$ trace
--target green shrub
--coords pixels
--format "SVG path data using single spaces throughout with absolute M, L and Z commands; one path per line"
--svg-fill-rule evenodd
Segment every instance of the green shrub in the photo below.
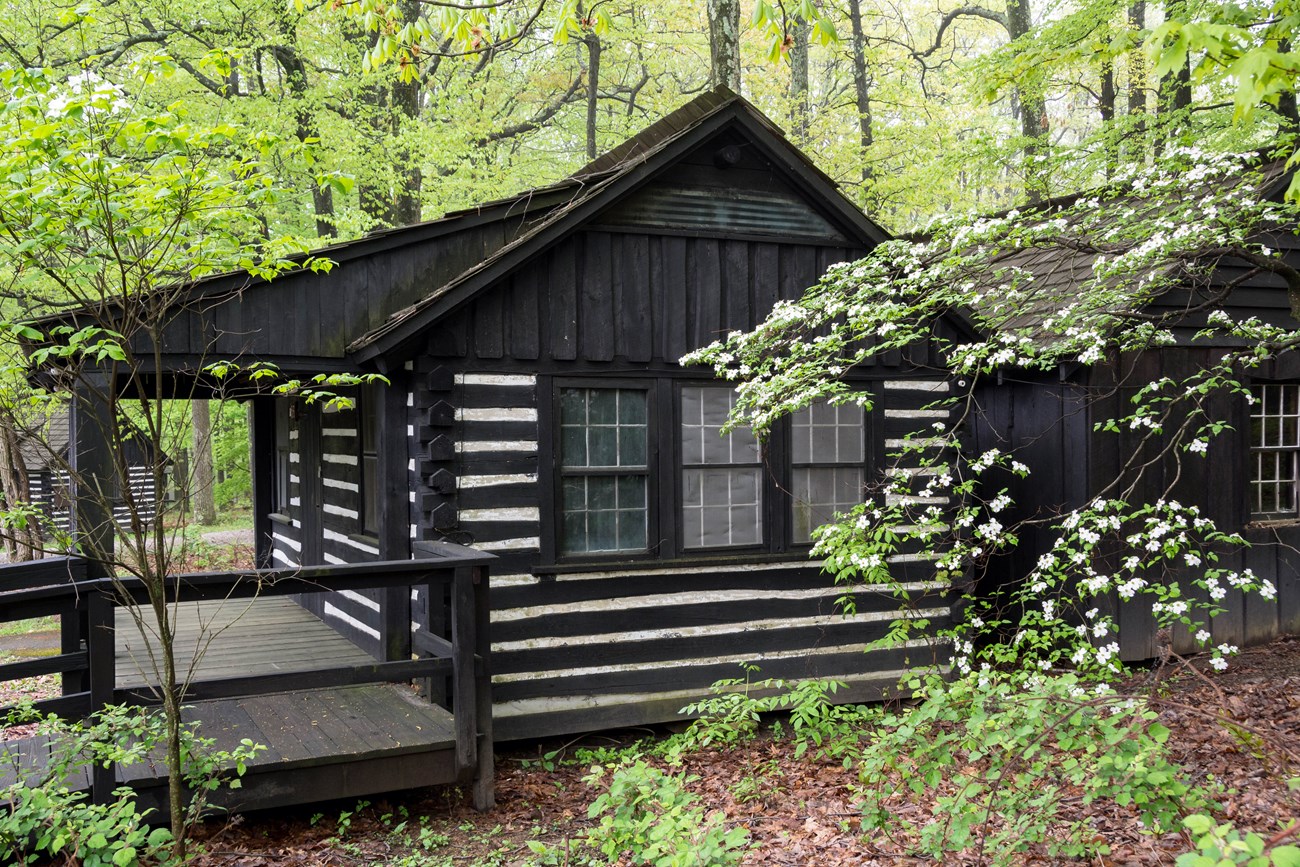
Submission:
M 696 796 L 686 791 L 682 785 L 698 778 L 690 777 L 683 780 L 638 761 L 634 764 L 614 770 L 606 791 L 597 797 L 588 810 L 589 818 L 599 818 L 599 824 L 587 834 L 586 844 L 605 856 L 609 864 L 628 856 L 631 864 L 658 867 L 711 867 L 738 863 L 747 851 L 748 831 L 743 828 L 727 829 L 720 813 L 705 815 Z M 586 781 L 593 786 L 603 782 L 603 768 L 595 768 Z
M 28 703 L 9 714 L 2 724 L 9 726 L 35 722 L 50 739 L 50 757 L 39 780 L 25 770 L 18 781 L 0 792 L 0 863 L 31 864 L 57 857 L 89 867 L 169 863 L 173 837 L 167 828 L 148 828 L 145 813 L 137 809 L 134 791 L 126 786 L 116 790 L 112 802 L 99 805 L 90 803 L 86 793 L 70 791 L 64 781 L 77 778 L 95 764 L 112 762 L 123 767 L 142 761 L 162 742 L 164 729 L 161 714 L 143 708 L 110 706 L 86 722 L 66 722 L 53 715 L 41 716 Z M 184 779 L 194 793 L 190 808 L 191 820 L 204 809 L 206 796 L 224 783 L 236 788 L 249 758 L 263 748 L 246 741 L 233 752 L 214 751 L 211 739 L 199 737 L 191 726 L 182 729 L 182 753 L 186 760 Z
M 847 769 L 858 752 L 861 737 L 869 722 L 879 716 L 880 709 L 833 703 L 833 696 L 845 686 L 841 682 L 810 680 L 791 683 L 776 678 L 752 682 L 749 677 L 760 670 L 755 666 L 745 665 L 746 678 L 715 681 L 709 697 L 683 708 L 680 713 L 697 717 L 685 732 L 670 741 L 666 748 L 668 754 L 703 746 L 732 746 L 756 736 L 762 713 L 787 712 L 796 747 L 795 756 L 801 758 L 810 748 L 817 756 L 842 760 Z
M 1219 824 L 1210 816 L 1199 814 L 1186 817 L 1183 824 L 1195 843 L 1195 850 L 1179 856 L 1176 861 L 1177 867 L 1240 867 L 1300 867 L 1300 847 L 1288 844 L 1270 846 L 1262 837 L 1253 833 L 1242 834 L 1230 823 Z
M 15 784 L 0 794 L 8 803 L 0 812 L 0 863 L 31 864 L 47 858 L 62 857 L 89 867 L 128 867 L 142 863 L 168 863 L 172 837 L 166 828 L 149 829 L 144 821 L 144 815 L 136 810 L 134 792 L 128 788 L 117 789 L 115 801 L 102 805 L 88 804 L 84 793 L 72 793 L 65 787 L 32 788 Z
M 1118 698 L 1104 686 L 1090 689 L 1074 674 L 1022 678 L 983 672 L 948 683 L 933 677 L 917 707 L 881 720 L 860 765 L 864 827 L 907 834 L 922 854 L 942 861 L 949 853 L 976 851 L 995 864 L 1016 863 L 1024 851 L 1041 844 L 1055 857 L 1077 857 L 1106 852 L 1106 845 L 1085 825 L 1063 823 L 1058 816 L 1064 798 L 1081 792 L 1084 805 L 1102 799 L 1134 810 L 1148 831 L 1155 834 L 1176 830 L 1185 814 L 1213 808 L 1208 792 L 1191 784 L 1179 767 L 1170 762 L 1165 745 L 1169 732 L 1141 700 Z M 899 785 L 931 809 L 919 819 L 901 818 L 890 809 L 890 797 Z

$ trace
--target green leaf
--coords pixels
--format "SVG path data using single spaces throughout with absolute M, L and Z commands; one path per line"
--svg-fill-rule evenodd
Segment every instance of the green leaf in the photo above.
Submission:
M 1272 857 L 1274 867 L 1300 867 L 1300 847 L 1293 845 L 1282 845 L 1273 848 L 1270 853 Z
M 1165 744 L 1170 734 L 1170 730 L 1159 723 L 1152 723 L 1148 728 L 1148 733 L 1157 744 Z

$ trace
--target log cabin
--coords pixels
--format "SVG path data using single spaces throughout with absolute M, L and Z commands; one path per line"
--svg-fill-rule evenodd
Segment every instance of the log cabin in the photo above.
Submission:
M 51 538 L 56 531 L 66 533 L 70 528 L 71 482 L 69 472 L 71 432 L 71 411 L 67 407 L 56 406 L 15 422 L 21 460 L 27 475 L 30 503 L 47 516 L 45 535 Z M 124 441 L 128 490 L 115 490 L 111 506 L 113 521 L 122 526 L 128 526 L 133 515 L 141 521 L 150 521 L 155 516 L 160 500 L 174 495 L 170 485 L 159 490 L 155 486 L 151 450 L 144 447 L 142 436 Z M 161 461 L 164 476 L 169 480 L 174 479 L 174 465 L 170 457 L 164 456 Z
M 887 236 L 745 99 L 721 88 L 699 97 L 560 182 L 413 226 L 383 231 L 316 251 L 336 263 L 329 273 L 299 272 L 264 283 L 235 273 L 197 283 L 167 328 L 158 377 L 198 377 L 213 360 L 272 363 L 287 375 L 380 372 L 391 384 L 358 389 L 354 408 L 336 411 L 266 395 L 251 397 L 255 526 L 259 565 L 285 567 L 419 558 L 422 544 L 447 540 L 493 553 L 491 635 L 495 735 L 505 740 L 669 720 L 721 679 L 743 676 L 741 664 L 758 665 L 760 678 L 831 678 L 848 683 L 847 699 L 880 697 L 912 666 L 947 662 L 946 644 L 920 639 L 896 648 L 863 652 L 900 614 L 900 602 L 883 587 L 838 587 L 809 556 L 812 528 L 855 504 L 904 438 L 948 418 L 948 410 L 929 407 L 952 386 L 934 345 L 881 353 L 846 375 L 874 398 L 872 409 L 821 405 L 799 412 L 762 444 L 745 431 L 719 436 L 733 397 L 707 370 L 679 366 L 681 355 L 735 329 L 752 328 L 779 300 L 797 298 L 834 263 L 857 259 Z M 410 658 L 412 624 L 437 629 L 420 594 L 358 591 L 301 596 L 301 604 L 379 659 Z M 903 552 L 892 559 L 911 592 L 907 612 L 938 630 L 950 622 L 952 595 L 924 554 Z M 968 336 L 956 319 L 936 325 L 953 337 Z M 857 611 L 846 617 L 837 600 L 848 593 Z
M 1176 284 L 1130 307 L 1146 317 L 1161 317 L 1176 339 L 1174 344 L 1108 355 L 1099 365 L 1067 364 L 1046 373 L 1011 368 L 976 387 L 971 442 L 974 454 L 992 448 L 1015 451 L 1035 471 L 1028 478 L 996 473 L 986 481 L 994 491 L 1006 486 L 1015 503 L 1008 522 L 1019 525 L 1020 546 L 989 564 L 987 576 L 993 586 L 1026 577 L 1060 533 L 1053 518 L 1086 504 L 1119 479 L 1130 503 L 1153 503 L 1165 496 L 1196 506 L 1224 532 L 1240 532 L 1249 546 L 1224 548 L 1217 565 L 1233 570 L 1249 569 L 1276 586 L 1276 603 L 1230 587 L 1210 625 L 1213 644 L 1254 645 L 1300 632 L 1300 358 L 1290 351 L 1240 375 L 1251 397 L 1221 389 L 1203 404 L 1208 418 L 1226 422 L 1229 429 L 1210 439 L 1204 458 L 1168 448 L 1168 436 L 1148 437 L 1124 424 L 1119 431 L 1103 430 L 1104 423 L 1132 412 L 1132 397 L 1145 385 L 1166 376 L 1175 382 L 1215 363 L 1227 350 L 1242 348 L 1239 338 L 1197 336 L 1215 309 L 1238 321 L 1250 317 L 1286 329 L 1298 329 L 1284 279 L 1228 255 L 1180 269 Z M 991 271 L 1014 266 L 1034 275 L 1029 299 L 1005 315 L 1002 326 L 1026 334 L 1092 278 L 1096 249 L 1049 244 L 1015 250 L 990 263 Z M 1112 592 L 1098 601 L 1119 625 L 1120 658 L 1134 662 L 1158 657 L 1162 642 L 1147 598 L 1123 603 Z M 1277 228 L 1256 240 L 1282 252 L 1288 265 L 1300 269 L 1300 239 L 1294 225 Z M 1280 202 L 1291 178 L 1280 161 L 1262 165 L 1262 196 Z M 1160 575 L 1205 599 L 1205 591 L 1190 586 L 1191 568 L 1181 563 Z M 1198 649 L 1191 635 L 1180 629 L 1169 635 L 1174 651 L 1188 653 Z M 1044 211 L 1069 209 L 1078 195 L 1042 204 Z

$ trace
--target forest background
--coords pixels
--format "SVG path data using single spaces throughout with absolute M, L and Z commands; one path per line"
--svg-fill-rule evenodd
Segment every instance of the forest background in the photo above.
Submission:
M 429 219 L 558 180 L 716 82 L 741 90 L 881 225 L 898 234 L 916 231 L 939 214 L 986 213 L 1096 186 L 1120 165 L 1154 160 L 1173 141 L 1219 150 L 1257 149 L 1285 141 L 1296 124 L 1289 4 L 1014 0 L 984 6 L 917 0 L 596 0 L 506 0 L 485 4 L 290 2 L 283 0 L 112 0 L 84 4 L 9 3 L 0 14 L 0 66 L 49 69 L 74 91 L 111 83 L 133 96 L 138 68 L 163 56 L 176 72 L 137 97 L 161 105 L 179 104 L 196 125 L 226 124 L 260 132 L 280 194 L 260 215 L 266 237 L 298 236 L 314 246 Z M 246 433 L 240 406 L 221 404 L 211 422 L 202 401 L 195 402 L 196 444 L 213 443 L 216 485 L 207 482 L 206 448 L 197 449 L 197 485 L 225 506 L 248 495 Z M 1274 76 L 1239 73 L 1243 47 Z M 196 500 L 200 522 L 209 523 L 211 506 Z

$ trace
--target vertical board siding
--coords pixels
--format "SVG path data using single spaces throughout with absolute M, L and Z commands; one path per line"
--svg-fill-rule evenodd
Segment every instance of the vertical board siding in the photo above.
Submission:
M 464 358 L 468 364 L 500 362 L 657 363 L 675 364 L 681 356 L 738 329 L 750 329 L 767 315 L 778 300 L 797 300 L 820 279 L 829 265 L 853 259 L 864 252 L 838 244 L 790 243 L 668 235 L 623 231 L 590 230 L 576 233 L 494 288 L 484 292 L 431 331 L 427 354 L 438 359 Z M 940 370 L 933 350 L 920 346 L 907 360 L 897 351 L 878 361 L 895 367 L 906 364 Z
M 1300 626 L 1300 585 L 1288 547 L 1300 538 L 1297 525 L 1255 525 L 1250 522 L 1248 499 L 1249 418 L 1240 396 L 1216 395 L 1204 404 L 1209 417 L 1229 423 L 1233 429 L 1211 440 L 1207 457 L 1164 449 L 1167 442 L 1124 427 L 1117 433 L 1097 430 L 1099 424 L 1132 412 L 1132 396 L 1145 384 L 1166 375 L 1176 381 L 1216 361 L 1221 351 L 1208 347 L 1174 347 L 1125 356 L 1113 365 L 1086 372 L 1078 383 L 1037 381 L 990 386 L 981 391 L 974 440 L 976 453 L 991 447 L 1016 449 L 1034 473 L 1027 479 L 990 479 L 993 490 L 1006 484 L 1016 502 L 1012 521 L 1061 515 L 1088 502 L 1102 491 L 1134 487 L 1127 501 L 1137 504 L 1168 497 L 1196 506 L 1223 531 L 1243 533 L 1251 547 L 1223 546 L 1216 566 L 1231 570 L 1251 569 L 1259 577 L 1272 581 L 1278 592 L 1276 603 L 1230 588 L 1219 606 L 1226 609 L 1209 623 L 1213 643 L 1243 646 L 1264 643 L 1282 634 L 1295 634 Z M 1112 591 L 1094 602 L 1119 625 L 1120 657 L 1131 662 L 1153 658 L 1159 651 L 1150 596 L 1139 596 L 1125 603 Z M 986 578 L 999 587 L 1026 576 L 1058 535 L 1049 522 L 1020 532 L 1020 546 L 994 564 Z M 1207 592 L 1191 583 L 1202 571 L 1178 562 L 1145 576 L 1149 582 L 1177 582 L 1184 596 L 1208 603 Z M 1169 635 L 1175 652 L 1192 653 L 1201 649 L 1187 629 L 1176 628 Z M 1099 557 L 1096 568 L 1103 573 L 1118 566 L 1114 552 Z M 1139 480 L 1133 467 L 1147 465 Z

